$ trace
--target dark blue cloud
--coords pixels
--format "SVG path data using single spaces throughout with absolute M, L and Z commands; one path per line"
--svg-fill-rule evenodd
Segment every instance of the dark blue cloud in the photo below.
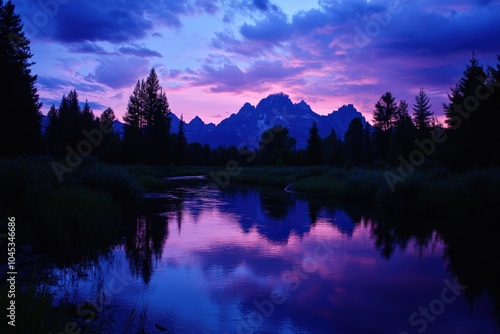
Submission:
M 254 6 L 263 11 L 267 11 L 270 5 L 268 0 L 253 0 L 253 2 Z
M 85 43 L 80 43 L 69 45 L 68 46 L 69 51 L 76 53 L 84 53 L 100 55 L 109 55 L 114 53 L 112 53 L 107 51 L 102 47 L 95 43 L 87 42 L 83 42 Z
M 57 7 L 46 7 L 44 1 L 32 0 L 21 1 L 17 0 L 23 21 L 28 29 L 30 38 L 41 38 L 70 43 L 103 41 L 117 43 L 135 41 L 145 37 L 155 28 L 160 27 L 178 28 L 182 26 L 181 17 L 203 13 L 214 14 L 219 10 L 216 0 L 180 0 L 172 1 L 168 0 L 156 1 L 152 0 L 134 1 L 97 0 L 73 1 L 64 4 L 54 1 Z
M 126 47 L 123 47 L 119 48 L 119 52 L 125 55 L 131 55 L 139 57 L 162 57 L 162 55 L 158 52 L 154 50 L 149 49 L 145 47 L 137 46 L 130 46 Z
M 72 81 L 65 79 L 54 77 L 38 76 L 37 80 L 37 84 L 43 89 L 51 91 L 62 91 L 75 89 L 80 92 L 97 92 L 104 93 L 105 89 L 100 85 L 95 83 L 73 80 Z
M 278 12 L 268 13 L 265 18 L 254 25 L 247 24 L 245 23 L 240 29 L 240 33 L 245 39 L 272 42 L 279 42 L 291 38 L 293 30 L 289 23 L 286 15 L 282 12 Z

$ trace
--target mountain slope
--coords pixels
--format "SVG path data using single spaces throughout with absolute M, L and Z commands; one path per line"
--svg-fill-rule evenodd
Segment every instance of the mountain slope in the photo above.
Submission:
M 247 103 L 236 113 L 225 119 L 216 126 L 210 129 L 210 135 L 204 136 L 206 142 L 212 146 L 221 145 L 235 145 L 239 147 L 245 145 L 249 147 L 257 147 L 262 133 L 273 126 L 282 125 L 288 128 L 290 135 L 297 139 L 297 148 L 304 148 L 307 142 L 308 132 L 313 122 L 317 122 L 321 137 L 329 136 L 332 128 L 343 138 L 352 119 L 358 117 L 362 119 L 363 124 L 367 123 L 361 113 L 356 110 L 352 104 L 343 107 L 326 116 L 319 115 L 312 111 L 309 105 L 304 101 L 294 104 L 285 93 L 270 95 L 264 99 L 255 107 Z M 192 133 L 190 128 L 186 126 L 186 133 Z M 198 131 L 203 131 L 201 126 Z

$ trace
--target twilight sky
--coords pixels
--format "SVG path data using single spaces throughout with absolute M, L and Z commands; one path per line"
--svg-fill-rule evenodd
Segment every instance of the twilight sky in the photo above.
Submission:
M 383 93 L 390 90 L 398 100 L 405 99 L 412 105 L 420 87 L 424 88 L 430 97 L 436 115 L 442 115 L 442 105 L 451 86 L 457 82 L 473 51 L 482 64 L 496 64 L 496 55 L 500 53 L 500 0 L 157 0 L 13 0 L 17 12 L 21 15 L 36 63 L 32 69 L 38 76 L 39 93 L 44 104 L 43 113 L 54 103 L 58 107 L 62 96 L 75 87 L 82 101 L 88 100 L 97 115 L 107 107 L 112 107 L 119 118 L 125 113 L 128 99 L 137 80 L 146 77 L 152 67 L 156 68 L 169 101 L 172 112 L 188 121 L 198 114 L 205 122 L 217 123 L 236 111 L 247 101 L 255 105 L 270 93 L 286 92 L 295 104 L 303 98 L 318 114 L 327 114 L 350 102 L 371 121 L 374 104 Z

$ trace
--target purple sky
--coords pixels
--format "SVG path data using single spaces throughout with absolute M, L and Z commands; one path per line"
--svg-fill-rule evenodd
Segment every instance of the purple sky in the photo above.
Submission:
M 442 106 L 450 87 L 456 83 L 474 50 L 481 64 L 496 64 L 496 55 L 500 53 L 500 0 L 334 0 L 140 0 L 14 0 L 17 12 L 21 14 L 34 56 L 33 72 L 38 75 L 38 86 L 45 114 L 53 102 L 58 106 L 62 96 L 75 87 L 82 101 L 87 99 L 97 115 L 107 107 L 112 107 L 120 118 L 125 113 L 128 99 L 137 80 L 146 77 L 152 67 L 156 67 L 170 103 L 172 112 L 188 121 L 198 114 L 205 122 L 217 123 L 236 111 L 246 102 L 256 103 L 271 93 L 286 92 L 296 104 L 303 98 L 318 114 L 327 114 L 350 102 L 371 121 L 374 102 L 386 91 L 391 91 L 398 100 L 405 99 L 412 105 L 420 87 L 424 88 L 430 97 L 436 115 L 442 115 Z

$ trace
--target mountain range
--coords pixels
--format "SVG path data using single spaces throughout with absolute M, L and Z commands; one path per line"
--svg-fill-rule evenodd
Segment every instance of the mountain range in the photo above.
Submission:
M 197 116 L 188 123 L 184 122 L 184 130 L 188 143 L 197 142 L 215 147 L 219 145 L 233 145 L 240 147 L 245 145 L 251 148 L 257 147 L 262 133 L 273 126 L 280 125 L 287 127 L 291 136 L 297 140 L 296 149 L 304 148 L 307 144 L 308 134 L 313 122 L 317 123 L 319 134 L 323 138 L 329 135 L 332 129 L 343 139 L 350 123 L 355 118 L 361 118 L 363 125 L 367 124 L 366 120 L 361 113 L 357 111 L 352 104 L 345 105 L 327 115 L 320 115 L 314 112 L 304 100 L 294 104 L 286 93 L 270 94 L 255 106 L 245 103 L 240 110 L 222 121 L 217 125 L 211 123 L 205 124 L 201 118 Z M 175 114 L 171 112 L 171 133 L 175 133 L 179 130 L 180 120 Z M 114 131 L 123 136 L 124 125 L 121 121 L 114 121 Z M 45 115 L 42 124 L 43 129 L 47 125 L 48 120 Z

